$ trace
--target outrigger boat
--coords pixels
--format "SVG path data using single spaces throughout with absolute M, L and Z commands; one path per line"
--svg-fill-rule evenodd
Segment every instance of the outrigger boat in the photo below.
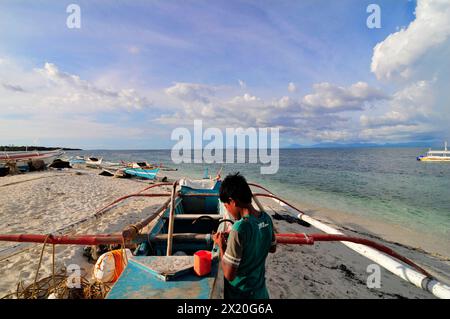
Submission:
M 85 159 L 85 163 L 87 167 L 96 168 L 100 168 L 100 167 L 102 164 L 103 158 L 90 157 L 86 157 Z
M 135 247 L 124 269 L 107 295 L 107 299 L 144 298 L 178 298 L 182 299 L 223 298 L 223 274 L 220 267 L 218 249 L 214 244 L 212 238 L 212 231 L 228 230 L 232 222 L 219 198 L 220 180 L 200 180 L 196 181 L 182 180 L 172 183 L 161 183 L 148 186 L 138 193 L 128 195 L 118 199 L 95 213 L 94 218 L 115 206 L 118 202 L 135 197 L 168 197 L 167 201 L 155 212 L 140 222 L 125 227 L 120 234 L 74 235 L 40 235 L 30 234 L 0 235 L 0 241 L 29 242 L 54 244 L 99 245 L 121 244 L 129 248 Z M 362 238 L 347 236 L 335 229 L 316 220 L 263 187 L 256 184 L 248 184 L 265 192 L 252 194 L 254 201 L 260 210 L 265 210 L 258 198 L 268 198 L 278 204 L 286 211 L 323 232 L 319 233 L 276 234 L 278 244 L 312 245 L 320 241 L 338 241 L 360 254 L 375 262 L 399 277 L 440 298 L 450 298 L 450 287 L 440 282 L 421 267 L 387 247 L 373 241 Z M 208 275 L 200 277 L 193 273 L 194 261 L 194 253 L 200 250 L 210 250 L 212 255 L 211 270 Z M 172 186 L 172 193 L 144 193 L 151 188 Z
M 125 173 L 129 175 L 130 175 L 146 179 L 153 180 L 156 178 L 158 171 L 159 173 L 159 168 L 155 169 L 134 168 L 133 168 L 126 168 L 122 171 Z
M 224 208 L 219 200 L 218 193 L 221 182 L 211 180 L 203 183 L 181 180 L 179 184 L 181 188 L 176 197 L 172 197 L 171 204 L 160 213 L 155 220 L 142 235 L 143 241 L 135 251 L 134 256 L 128 259 L 128 263 L 120 277 L 107 295 L 107 299 L 150 298 L 204 299 L 221 297 L 223 284 L 220 274 L 218 259 L 218 248 L 213 246 L 212 231 L 223 230 L 224 224 L 223 214 Z M 192 271 L 194 264 L 194 253 L 200 250 L 207 250 L 212 252 L 211 272 L 207 276 L 199 277 Z M 131 227 L 126 236 L 134 237 L 133 231 Z M 173 194 L 176 186 L 174 183 Z
M 32 151 L 10 152 L 4 152 L 0 153 L 0 164 L 14 163 L 19 170 L 23 171 L 27 171 L 29 167 L 29 161 L 41 160 L 47 165 L 51 164 L 54 160 L 64 154 L 61 148 L 57 150 L 41 152 L 42 151 Z
M 447 142 L 445 142 L 444 150 L 442 150 L 432 151 L 431 149 L 425 154 L 418 156 L 417 159 L 418 161 L 431 162 L 450 162 L 450 151 L 448 151 L 447 146 Z
M 151 164 L 145 161 L 141 162 L 131 162 L 127 163 L 122 161 L 122 164 L 128 168 L 135 168 L 140 169 L 138 168 L 145 169 L 159 169 L 163 171 L 176 171 L 177 169 L 164 166 L 162 163 L 158 164 Z
M 70 158 L 66 161 L 69 161 L 71 165 L 74 164 L 84 164 L 86 163 L 86 159 L 84 157 L 80 156 L 76 156 L 71 158 Z

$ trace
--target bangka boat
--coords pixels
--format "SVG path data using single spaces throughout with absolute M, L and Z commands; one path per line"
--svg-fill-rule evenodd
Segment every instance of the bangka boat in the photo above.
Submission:
M 127 163 L 125 164 L 127 168 L 136 168 L 151 169 L 155 168 L 155 166 L 148 163 L 144 161 L 145 162 L 133 162 Z
M 73 164 L 84 164 L 86 163 L 86 159 L 84 157 L 80 156 L 74 156 L 76 157 L 72 157 L 68 159 L 66 159 L 70 162 L 71 166 Z
M 87 167 L 96 168 L 100 168 L 100 167 L 102 164 L 103 158 L 90 157 L 86 157 L 85 159 L 85 163 Z
M 179 169 L 175 168 L 167 167 L 162 164 L 152 164 L 145 161 L 141 162 L 133 162 L 125 163 L 127 162 L 122 162 L 122 165 L 124 165 L 128 168 L 133 168 L 152 169 L 157 169 L 157 168 L 163 171 L 176 171 Z
M 156 169 L 133 168 L 132 168 L 126 168 L 122 171 L 127 174 L 130 175 L 146 179 L 153 180 L 155 179 L 159 170 L 158 168 Z
M 436 150 L 434 151 L 430 149 L 429 150 L 426 154 L 418 156 L 417 159 L 418 161 L 431 162 L 450 162 L 450 151 L 448 151 L 447 146 L 447 142 L 445 142 L 444 149 L 445 150 Z
M 0 163 L 14 163 L 19 170 L 23 171 L 27 171 L 29 167 L 29 162 L 32 161 L 40 160 L 44 161 L 45 165 L 49 165 L 57 158 L 64 154 L 61 148 L 57 150 L 41 152 L 42 151 L 36 151 L 14 152 L 4 152 L 0 153 Z
M 195 184 L 196 188 L 192 188 L 192 181 L 180 180 L 181 188 L 170 205 L 162 211 L 141 235 L 143 241 L 134 252 L 123 272 L 108 294 L 106 299 L 151 298 L 168 298 L 197 299 L 218 298 L 222 292 L 223 278 L 220 274 L 218 260 L 219 253 L 212 240 L 212 232 L 223 226 L 223 208 L 218 195 L 221 181 L 211 181 L 207 183 Z M 201 250 L 211 251 L 212 256 L 210 274 L 200 277 L 194 273 L 194 253 Z
M 161 183 L 148 186 L 139 192 L 121 197 L 93 214 L 95 218 L 124 200 L 135 197 L 164 197 L 168 198 L 164 204 L 151 215 L 139 222 L 126 227 L 118 234 L 74 235 L 0 234 L 0 241 L 45 243 L 56 245 L 105 245 L 118 244 L 133 250 L 132 254 L 128 257 L 125 267 L 106 296 L 109 299 L 142 298 L 169 298 L 182 299 L 223 298 L 223 274 L 220 266 L 218 249 L 212 239 L 212 231 L 227 230 L 232 223 L 225 208 L 219 199 L 220 180 L 204 180 L 182 180 L 172 183 Z M 276 233 L 277 244 L 312 245 L 317 242 L 340 242 L 361 255 L 371 260 L 406 281 L 440 298 L 450 299 L 450 286 L 439 281 L 424 269 L 408 259 L 387 247 L 369 239 L 349 236 L 309 216 L 283 199 L 275 195 L 265 188 L 249 182 L 250 187 L 265 191 L 261 193 L 253 192 L 253 199 L 259 210 L 265 210 L 258 198 L 268 198 L 277 204 L 286 212 L 293 215 L 298 214 L 297 218 L 309 224 L 324 233 Z M 199 277 L 194 271 L 194 254 L 199 251 L 210 251 L 212 256 L 210 273 Z M 145 193 L 149 188 L 166 187 L 172 185 L 172 193 Z

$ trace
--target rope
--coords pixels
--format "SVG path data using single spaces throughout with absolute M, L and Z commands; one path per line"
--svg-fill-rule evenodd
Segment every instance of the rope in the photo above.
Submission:
M 80 288 L 70 288 L 67 286 L 68 278 L 66 269 L 63 268 L 53 276 L 49 276 L 41 279 L 34 284 L 24 287 L 23 280 L 18 283 L 16 291 L 5 296 L 0 299 L 9 299 L 13 298 L 22 299 L 35 299 L 37 298 L 42 299 L 47 298 L 52 294 L 59 299 L 104 299 L 111 288 L 111 286 L 107 284 L 99 282 L 95 282 L 91 283 L 85 276 L 81 276 L 80 281 L 81 285 Z
M 38 266 L 37 268 L 35 277 L 33 287 L 35 288 L 36 286 L 37 281 L 39 273 L 40 268 L 41 266 L 43 254 L 46 246 L 47 240 L 50 238 L 51 234 L 48 234 L 45 239 L 41 252 L 39 261 Z M 38 299 L 36 298 L 36 289 L 34 289 L 33 290 L 32 298 L 34 299 Z
M 52 274 L 53 284 L 54 288 L 56 286 L 55 275 L 55 251 L 56 247 L 55 249 L 55 244 L 52 244 Z
M 52 244 L 52 273 L 51 275 L 40 280 L 38 280 L 40 268 L 42 264 L 43 256 L 47 243 L 52 236 L 52 234 L 48 234 L 46 237 L 42 247 L 38 264 L 34 280 L 32 284 L 24 288 L 23 280 L 18 282 L 16 291 L 5 296 L 0 299 L 9 299 L 14 296 L 18 299 L 35 299 L 46 298 L 53 293 L 56 298 L 71 299 L 75 298 L 90 299 L 104 299 L 111 287 L 106 284 L 99 282 L 90 283 L 88 279 L 84 276 L 80 277 L 81 288 L 80 293 L 76 294 L 78 288 L 70 288 L 67 286 L 68 278 L 66 269 L 62 268 L 59 273 L 56 273 L 55 266 L 56 265 L 55 261 L 56 249 L 55 244 Z M 123 259 L 121 253 L 121 265 L 123 265 Z M 118 274 L 120 275 L 121 271 Z

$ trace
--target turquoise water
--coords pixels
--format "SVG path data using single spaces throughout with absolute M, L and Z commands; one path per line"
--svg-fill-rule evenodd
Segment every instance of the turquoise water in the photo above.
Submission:
M 285 198 L 326 208 L 340 210 L 361 216 L 366 216 L 401 225 L 420 231 L 431 232 L 448 240 L 450 236 L 450 163 L 426 163 L 416 161 L 416 156 L 423 153 L 424 149 L 408 148 L 358 148 L 356 149 L 310 149 L 280 150 L 280 167 L 278 173 L 273 175 L 260 175 L 260 164 L 223 164 L 222 177 L 229 173 L 239 171 L 251 181 L 259 183 Z M 177 167 L 182 173 L 195 178 L 201 178 L 206 167 L 211 175 L 215 174 L 222 164 L 186 164 L 176 165 L 172 163 L 169 150 L 159 150 L 157 151 L 88 151 L 75 153 L 82 155 L 102 156 L 109 161 L 132 161 L 144 160 L 154 163 L 162 163 L 171 167 Z

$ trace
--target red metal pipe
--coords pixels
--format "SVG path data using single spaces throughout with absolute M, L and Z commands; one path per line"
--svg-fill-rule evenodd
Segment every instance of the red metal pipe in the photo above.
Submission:
M 113 234 L 83 235 L 64 235 L 58 236 L 50 235 L 28 234 L 16 234 L 14 235 L 0 235 L 0 241 L 19 242 L 26 242 L 43 243 L 47 238 L 47 243 L 58 245 L 72 245 L 96 245 L 119 244 L 123 243 L 123 239 L 122 235 Z M 402 256 L 385 246 L 369 240 L 361 238 L 342 235 L 320 234 L 276 234 L 278 244 L 287 244 L 312 245 L 317 241 L 346 241 L 364 245 L 374 248 L 389 255 L 398 259 L 414 268 L 425 275 L 431 277 L 430 274 L 407 258 Z
M 123 240 L 121 235 L 67 235 L 57 236 L 51 235 L 25 234 L 21 234 L 17 235 L 0 235 L 0 241 L 23 242 L 44 243 L 48 235 L 47 244 L 63 245 L 94 245 L 121 244 Z
M 260 185 L 253 183 L 248 183 L 249 186 L 253 186 L 261 189 L 269 193 L 269 194 L 273 194 L 272 192 Z
M 112 206 L 126 199 L 133 197 L 159 197 L 170 196 L 170 194 L 168 193 L 148 194 L 143 194 L 138 193 L 134 194 L 130 194 L 119 198 L 114 201 L 106 206 L 97 211 L 94 215 L 94 217 L 108 209 Z
M 169 182 L 163 182 L 165 183 L 160 183 L 152 185 L 149 186 L 143 189 L 136 194 L 139 194 L 147 190 L 152 188 L 166 186 L 170 186 L 174 184 Z
M 100 209 L 96 211 L 97 212 L 93 215 L 95 216 L 100 213 L 109 208 L 117 203 L 126 199 L 133 196 L 140 194 L 145 191 L 152 188 L 165 186 L 170 185 L 172 185 L 172 183 L 166 182 L 162 183 L 151 185 L 141 190 L 137 193 L 124 196 L 117 199 L 111 203 Z

